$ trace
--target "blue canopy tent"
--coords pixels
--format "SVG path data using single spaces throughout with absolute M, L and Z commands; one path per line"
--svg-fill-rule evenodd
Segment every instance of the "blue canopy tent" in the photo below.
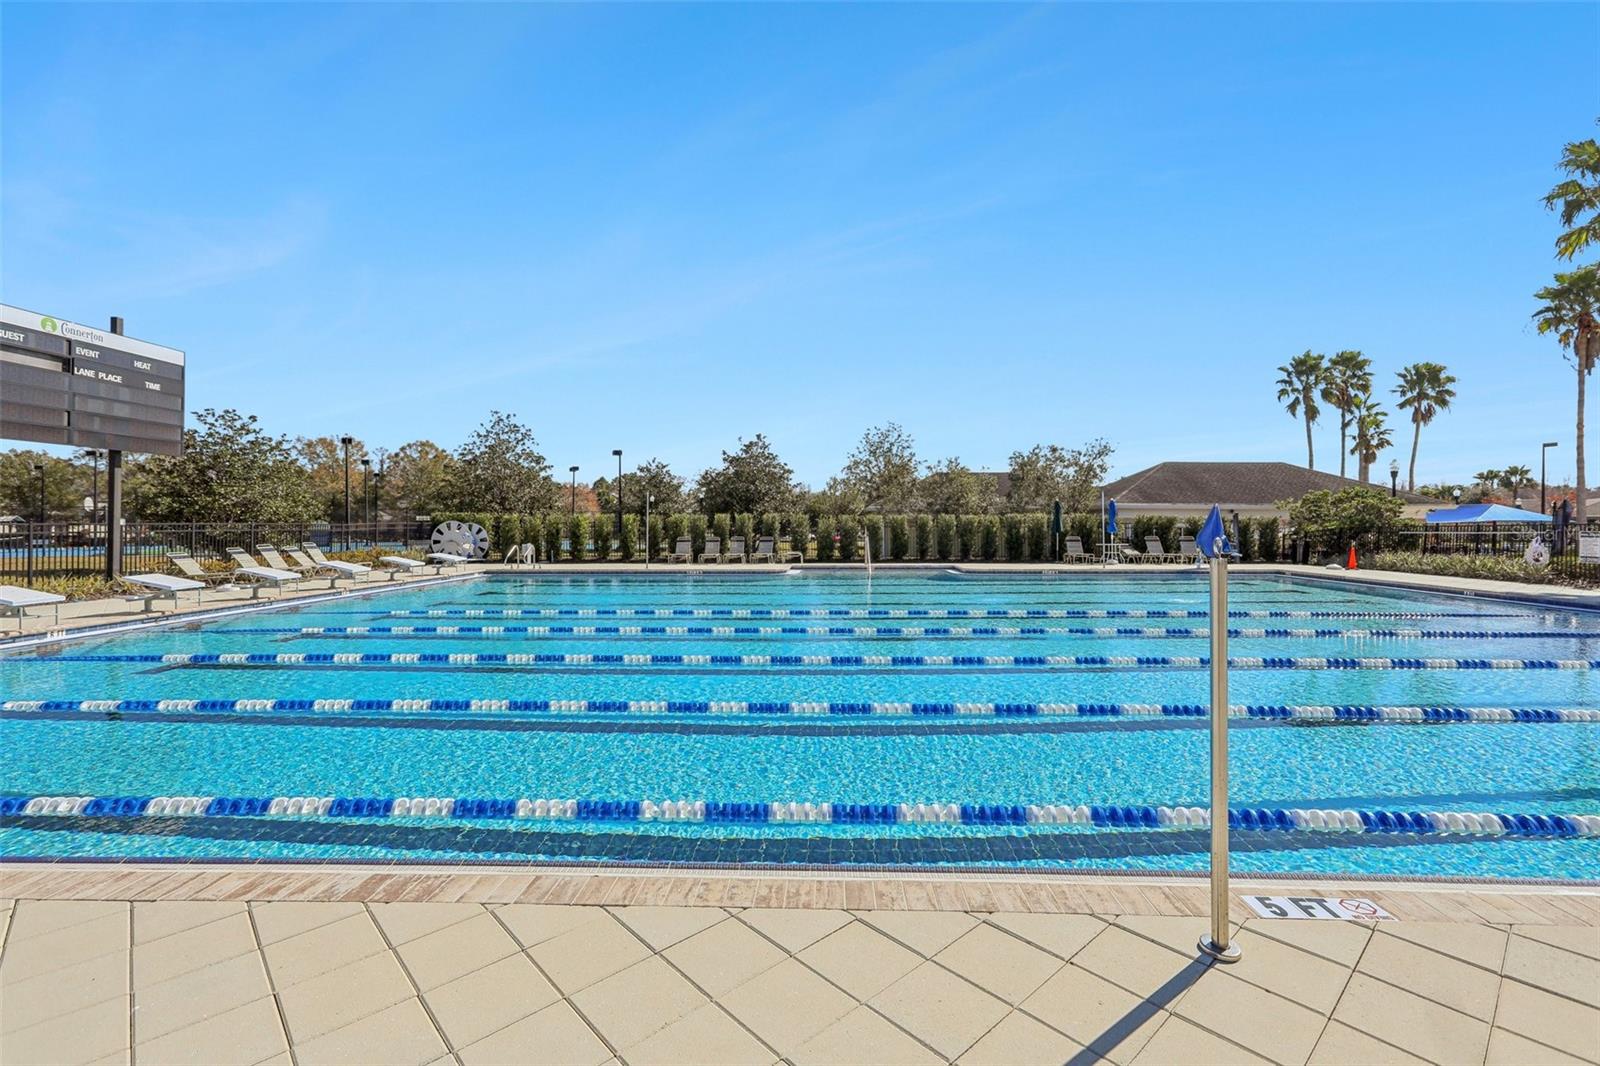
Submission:
M 1515 553 L 1526 549 L 1534 535 L 1528 526 L 1552 523 L 1553 519 L 1548 515 L 1498 503 L 1479 503 L 1432 511 L 1424 517 L 1425 526 L 1431 531 L 1423 539 L 1422 551 L 1442 551 L 1452 553 L 1479 553 L 1500 554 L 1508 548 Z
M 1504 522 L 1525 523 L 1551 523 L 1551 516 L 1497 503 L 1463 505 L 1448 509 L 1431 511 L 1423 519 L 1427 525 L 1498 523 Z

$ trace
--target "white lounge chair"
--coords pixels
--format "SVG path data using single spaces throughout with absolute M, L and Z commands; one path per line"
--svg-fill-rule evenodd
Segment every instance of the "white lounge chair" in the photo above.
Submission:
M 733 563 L 733 562 L 744 563 L 749 561 L 745 537 L 741 535 L 734 535 L 730 537 L 729 547 L 724 557 L 724 562 Z
M 705 551 L 700 554 L 699 561 L 704 564 L 708 561 L 720 563 L 722 561 L 721 542 L 719 537 L 713 535 L 705 537 Z
M 314 542 L 303 542 L 301 548 L 304 557 L 316 566 L 326 570 L 333 570 L 340 576 L 354 580 L 364 575 L 373 573 L 373 568 L 365 564 L 330 559 L 325 556 L 320 548 Z M 290 549 L 291 558 L 295 557 L 295 552 Z
M 233 572 L 205 570 L 193 556 L 186 552 L 168 552 L 167 556 L 169 560 L 181 573 L 184 577 L 210 584 L 232 584 Z
M 421 561 L 401 556 L 381 556 L 378 561 L 388 568 L 391 581 L 397 579 L 400 575 L 424 568 L 427 564 Z
M 153 601 L 171 598 L 175 610 L 179 605 L 179 593 L 191 591 L 195 593 L 195 602 L 198 607 L 202 600 L 201 594 L 208 586 L 204 581 L 164 574 L 147 573 L 121 576 L 124 582 L 142 590 L 127 597 L 143 601 L 145 612 L 151 612 Z
M 441 573 L 444 568 L 457 566 L 472 562 L 472 558 L 453 553 L 443 552 L 433 552 L 426 555 L 427 561 L 435 565 Z
M 281 592 L 284 587 L 298 584 L 302 579 L 302 575 L 282 569 L 258 565 L 254 559 L 240 547 L 225 547 L 225 552 L 235 564 L 234 575 L 249 578 L 251 583 L 252 599 L 258 599 L 261 588 L 269 586 L 277 589 Z
M 257 544 L 256 551 L 269 568 L 294 572 L 304 578 L 321 577 L 329 579 L 329 589 L 335 588 L 338 575 L 331 575 L 325 572 L 319 573 L 323 569 L 302 554 L 294 553 L 299 557 L 294 557 L 292 561 L 285 560 L 278 550 L 269 544 Z
M 54 622 L 59 625 L 59 605 L 67 600 L 64 596 L 16 586 L 0 585 L 0 613 L 11 614 L 17 618 L 19 632 L 23 626 L 25 608 L 33 606 L 51 605 L 54 610 Z
M 307 577 L 317 577 L 329 579 L 329 589 L 336 588 L 341 577 L 352 576 L 335 567 L 331 563 L 325 566 L 318 564 L 303 552 L 297 549 L 284 548 L 284 552 L 292 562 L 291 568 Z M 277 551 L 270 553 L 262 552 L 263 559 L 272 565 L 276 566 Z
M 692 537 L 684 536 L 676 539 L 674 550 L 667 555 L 667 563 L 681 562 L 686 564 L 693 562 Z
M 1145 538 L 1145 557 L 1147 561 L 1164 563 L 1173 562 L 1182 562 L 1180 554 L 1167 552 L 1159 536 L 1151 535 Z

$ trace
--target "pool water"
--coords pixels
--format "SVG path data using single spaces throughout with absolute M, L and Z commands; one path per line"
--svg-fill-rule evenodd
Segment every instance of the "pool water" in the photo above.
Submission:
M 0 653 L 0 797 L 0 852 L 9 857 L 609 862 L 946 866 L 1198 871 L 1207 868 L 1207 832 L 1197 825 L 1125 826 L 1121 809 L 1204 807 L 1208 788 L 1206 581 L 1204 573 L 961 574 L 947 571 L 740 573 L 485 575 Z M 1232 808 L 1525 813 L 1551 817 L 1600 812 L 1600 615 L 1518 603 L 1236 571 L 1232 584 Z M 1498 878 L 1600 879 L 1600 838 L 1531 832 L 1484 835 L 1416 831 L 1416 825 L 1353 832 L 1240 830 L 1232 835 L 1236 870 Z M 550 817 L 458 801 L 448 817 L 411 814 L 395 798 L 579 801 Z M 98 804 L 71 816 L 14 811 L 23 798 L 136 797 L 137 817 Z M 162 813 L 146 797 L 261 797 L 202 817 Z M 303 817 L 264 812 L 270 797 L 361 797 Z M 823 821 L 774 821 L 786 804 L 831 804 Z M 1038 810 L 1094 806 L 1089 824 L 1057 824 Z M 646 815 L 667 801 L 701 803 L 686 820 Z

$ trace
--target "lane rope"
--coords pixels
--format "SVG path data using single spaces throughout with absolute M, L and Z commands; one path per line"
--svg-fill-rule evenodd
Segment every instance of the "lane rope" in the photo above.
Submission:
M 386 616 L 398 618 L 453 617 L 699 617 L 808 618 L 816 617 L 887 618 L 1209 618 L 1207 609 L 920 609 L 856 608 L 436 608 L 390 610 Z M 1511 618 L 1528 616 L 1507 612 L 1404 612 L 1313 610 L 1230 610 L 1229 618 L 1296 618 L 1413 620 L 1435 618 Z
M 1121 805 L 795 802 L 723 802 L 685 799 L 645 800 L 443 797 L 256 796 L 113 796 L 11 796 L 0 798 L 0 817 L 35 816 L 104 817 L 282 817 L 347 819 L 434 818 L 462 821 L 499 820 L 541 820 L 595 822 L 671 821 L 744 824 L 909 824 L 983 826 L 1080 826 L 1128 830 L 1202 828 L 1210 824 L 1209 810 L 1200 807 Z M 1540 837 L 1600 837 L 1600 815 L 1445 811 L 1409 812 L 1372 809 L 1231 808 L 1228 813 L 1229 828 L 1245 831 L 1290 831 Z
M 73 699 L 0 701 L 0 712 L 164 713 L 306 713 L 428 713 L 769 716 L 917 718 L 993 718 L 1034 717 L 1207 719 L 1208 707 L 1197 704 L 998 702 L 882 702 L 444 698 L 327 698 Z M 1230 718 L 1330 724 L 1529 724 L 1600 723 L 1600 709 L 1427 706 L 1336 705 L 1238 705 L 1230 706 Z
M 1057 636 L 1173 639 L 1210 637 L 1209 627 L 885 626 L 775 626 L 565 625 L 403 625 L 399 626 L 324 626 L 245 629 L 232 633 L 291 634 L 306 636 L 423 636 L 427 635 L 538 636 L 568 635 L 758 637 L 804 636 L 823 637 L 1002 637 Z M 1504 639 L 1600 639 L 1600 632 L 1483 631 L 1404 629 L 1351 629 L 1229 628 L 1230 637 L 1242 639 L 1397 639 L 1401 640 Z

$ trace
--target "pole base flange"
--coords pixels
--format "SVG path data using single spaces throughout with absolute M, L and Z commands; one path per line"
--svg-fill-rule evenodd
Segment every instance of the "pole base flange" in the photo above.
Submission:
M 1204 955 L 1220 963 L 1229 964 L 1239 961 L 1241 957 L 1241 951 L 1237 946 L 1231 943 L 1226 946 L 1219 946 L 1208 936 L 1203 936 L 1198 943 L 1198 950 Z

